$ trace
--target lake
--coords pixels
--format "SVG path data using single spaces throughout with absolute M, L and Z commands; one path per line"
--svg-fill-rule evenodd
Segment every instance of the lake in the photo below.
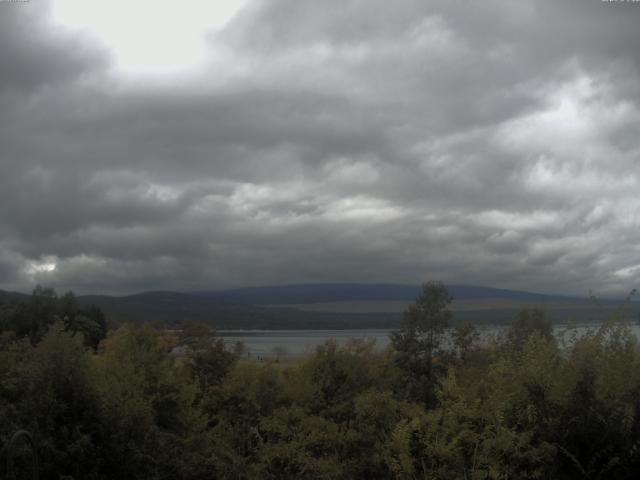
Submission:
M 351 340 L 359 338 L 375 340 L 376 349 L 384 349 L 390 342 L 389 334 L 394 330 L 388 329 L 356 329 L 352 330 L 258 330 L 236 331 L 221 331 L 217 332 L 230 347 L 239 340 L 244 344 L 245 350 L 250 356 L 271 357 L 277 356 L 275 350 L 281 349 L 280 355 L 297 356 L 312 353 L 316 346 L 324 344 L 328 339 L 335 339 L 339 345 L 344 345 Z
M 393 329 L 353 329 L 351 330 L 227 330 L 217 331 L 231 349 L 238 340 L 244 344 L 246 354 L 253 357 L 276 357 L 278 353 L 282 356 L 298 356 L 312 353 L 316 346 L 324 344 L 328 339 L 334 339 L 340 345 L 344 345 L 352 339 L 370 339 L 375 340 L 375 348 L 380 351 L 390 344 L 389 336 Z M 501 326 L 479 327 L 481 338 L 485 341 L 499 334 L 507 327 Z M 577 333 L 581 335 L 598 327 L 593 324 L 583 324 L 576 327 Z M 558 338 L 562 338 L 566 329 L 565 325 L 558 325 L 553 327 Z M 630 327 L 636 337 L 640 339 L 640 326 L 636 324 Z

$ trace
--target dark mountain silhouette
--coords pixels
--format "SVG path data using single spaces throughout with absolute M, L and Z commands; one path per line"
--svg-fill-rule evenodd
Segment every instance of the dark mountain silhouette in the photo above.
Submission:
M 29 295 L 26 294 L 17 292 L 0 290 L 0 304 L 7 302 L 18 300 L 25 298 Z
M 402 304 L 394 311 L 377 311 L 375 307 L 386 302 L 412 302 L 420 292 L 420 286 L 389 284 L 359 284 L 332 283 L 318 284 L 252 287 L 224 290 L 191 292 L 151 291 L 125 296 L 81 295 L 76 298 L 81 305 L 94 304 L 101 308 L 113 324 L 150 322 L 157 325 L 177 327 L 189 321 L 204 323 L 219 329 L 297 329 L 394 328 L 398 326 L 401 316 Z M 451 285 L 448 289 L 455 301 L 463 301 L 465 308 L 454 311 L 454 321 L 470 321 L 487 324 L 508 323 L 521 308 L 539 306 L 545 309 L 552 320 L 565 323 L 570 317 L 588 321 L 601 321 L 609 309 L 622 302 L 618 300 L 600 300 L 600 310 L 587 298 L 543 294 L 479 286 Z M 368 313 L 341 310 L 341 302 L 358 302 L 373 307 Z M 0 291 L 0 304 L 24 298 L 26 294 Z M 637 315 L 638 303 L 631 305 L 633 315 Z M 305 310 L 304 305 L 313 305 L 320 308 Z M 331 304 L 331 309 L 323 310 L 324 303 Z
M 413 301 L 420 292 L 420 286 L 416 285 L 384 284 L 364 284 L 330 283 L 328 284 L 313 284 L 251 287 L 228 290 L 195 292 L 199 296 L 242 304 L 265 305 L 298 304 L 364 300 L 373 301 Z M 581 298 L 558 295 L 552 295 L 480 286 L 456 285 L 446 285 L 454 300 L 491 299 L 520 300 L 550 302 L 555 301 L 588 302 L 587 298 Z

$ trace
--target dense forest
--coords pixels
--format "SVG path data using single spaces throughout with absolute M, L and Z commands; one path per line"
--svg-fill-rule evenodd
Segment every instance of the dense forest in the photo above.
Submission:
M 207 327 L 192 324 L 174 332 L 148 326 L 122 326 L 111 330 L 99 308 L 78 305 L 72 293 L 60 296 L 51 290 L 37 289 L 30 298 L 7 301 L 0 306 L 0 446 L 5 445 L 13 431 L 27 428 L 33 435 L 39 452 L 41 479 L 364 479 L 615 479 L 635 478 L 640 469 L 640 349 L 621 315 L 612 317 L 586 335 L 572 329 L 558 342 L 543 311 L 532 310 L 520 312 L 503 335 L 482 343 L 472 324 L 450 325 L 450 295 L 441 283 L 427 283 L 413 305 L 408 308 L 388 350 L 377 352 L 369 342 L 356 341 L 341 347 L 330 341 L 311 354 L 291 362 L 258 362 L 230 349 Z M 176 345 L 184 345 L 185 355 L 171 353 Z

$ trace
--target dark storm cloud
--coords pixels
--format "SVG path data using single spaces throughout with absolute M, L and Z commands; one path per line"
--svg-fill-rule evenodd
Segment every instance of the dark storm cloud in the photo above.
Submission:
M 155 288 L 197 289 L 241 285 L 325 281 L 381 281 L 418 282 L 430 277 L 451 281 L 584 294 L 590 289 L 618 292 L 633 287 L 640 275 L 638 219 L 640 93 L 639 6 L 593 1 L 552 2 L 350 1 L 252 0 L 225 29 L 208 37 L 213 50 L 223 48 L 225 57 L 212 56 L 206 69 L 187 81 L 141 83 L 108 72 L 107 57 L 92 39 L 48 24 L 46 10 L 2 3 L 0 98 L 0 288 L 27 288 L 36 282 L 83 291 L 128 291 Z
M 58 32 L 48 24 L 46 16 L 51 6 L 46 2 L 4 2 L 0 7 L 0 93 L 6 89 L 24 90 L 36 88 L 49 83 L 70 80 L 90 68 L 98 68 L 104 64 L 104 58 L 95 45 L 79 36 Z

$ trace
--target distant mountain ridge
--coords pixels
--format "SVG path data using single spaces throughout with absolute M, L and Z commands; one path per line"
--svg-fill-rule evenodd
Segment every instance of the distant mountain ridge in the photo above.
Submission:
M 160 326 L 178 327 L 188 321 L 208 324 L 219 329 L 335 329 L 358 328 L 397 328 L 403 311 L 420 293 L 421 287 L 416 285 L 325 283 L 317 284 L 253 287 L 224 290 L 187 292 L 161 291 L 150 291 L 121 296 L 97 295 L 78 295 L 78 303 L 82 305 L 92 304 L 101 308 L 113 324 L 150 322 Z M 487 324 L 508 324 L 520 309 L 541 306 L 553 321 L 563 323 L 571 317 L 589 321 L 601 321 L 604 310 L 598 311 L 589 299 L 559 295 L 552 295 L 480 286 L 447 285 L 453 299 L 453 321 L 469 321 Z M 0 303 L 25 298 L 26 294 L 0 291 Z M 608 309 L 622 302 L 618 300 L 600 300 L 600 304 Z M 634 302 L 633 311 L 637 310 L 639 304 Z
M 79 295 L 78 298 L 86 300 L 94 299 L 100 302 L 110 299 L 125 299 L 143 302 L 150 300 L 163 303 L 172 303 L 176 301 L 185 301 L 199 303 L 205 299 L 214 300 L 221 304 L 252 305 L 271 305 L 316 303 L 365 300 L 372 301 L 414 300 L 420 293 L 421 289 L 420 285 L 392 284 L 326 283 L 300 284 L 246 287 L 230 289 L 195 291 L 147 291 L 124 295 L 105 295 L 97 294 Z M 587 297 L 537 293 L 527 291 L 468 285 L 445 285 L 454 300 L 489 299 L 496 299 L 550 302 L 564 301 L 575 302 L 590 302 Z M 19 298 L 29 294 L 0 290 L 0 300 Z M 600 299 L 601 302 L 616 303 L 620 300 Z
M 0 303 L 3 303 L 7 301 L 12 301 L 19 300 L 23 298 L 27 297 L 27 294 L 21 293 L 20 292 L 8 291 L 0 290 Z
M 328 283 L 326 284 L 306 284 L 275 286 L 252 287 L 224 290 L 192 292 L 196 295 L 228 302 L 242 304 L 265 305 L 300 304 L 364 300 L 373 301 L 414 300 L 420 293 L 421 287 L 417 285 L 387 284 L 368 284 Z M 456 300 L 485 299 L 500 299 L 548 302 L 562 301 L 579 302 L 588 302 L 588 299 L 568 296 L 533 293 L 524 291 L 501 289 L 491 287 L 462 285 L 447 285 L 450 294 Z

